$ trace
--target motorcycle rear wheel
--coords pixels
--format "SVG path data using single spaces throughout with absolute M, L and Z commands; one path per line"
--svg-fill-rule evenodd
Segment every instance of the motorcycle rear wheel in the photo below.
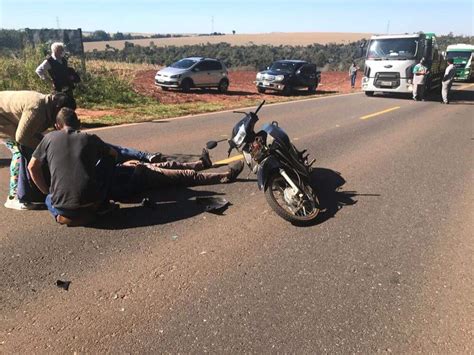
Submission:
M 290 205 L 286 200 L 284 196 L 285 189 L 291 188 L 287 181 L 281 176 L 279 172 L 276 172 L 269 177 L 265 194 L 266 199 L 271 208 L 282 218 L 293 224 L 302 226 L 312 224 L 319 214 L 319 201 L 309 185 L 300 186 L 300 189 L 303 195 L 299 201 L 299 206 Z

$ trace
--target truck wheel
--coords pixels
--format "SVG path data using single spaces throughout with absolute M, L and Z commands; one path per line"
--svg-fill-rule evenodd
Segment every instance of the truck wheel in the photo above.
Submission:
M 373 91 L 365 91 L 365 95 L 371 97 L 375 94 L 374 93 Z
M 266 89 L 262 87 L 258 86 L 257 85 L 257 89 L 259 93 L 263 93 L 262 94 L 266 92 Z
M 312 85 L 308 87 L 308 92 L 313 93 L 317 92 L 316 91 L 316 85 Z
M 291 95 L 293 90 L 291 86 L 289 85 L 285 85 L 283 90 L 282 92 L 284 96 L 289 96 Z
M 167 87 L 163 86 L 160 88 L 164 91 L 168 91 L 170 89 Z
M 181 84 L 181 88 L 183 92 L 189 92 L 193 84 L 191 79 L 185 79 Z

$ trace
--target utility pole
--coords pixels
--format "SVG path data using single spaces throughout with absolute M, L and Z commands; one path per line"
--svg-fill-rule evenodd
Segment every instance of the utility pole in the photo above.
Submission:
M 390 26 L 390 19 L 387 24 L 386 34 L 389 34 Z
M 56 21 L 57 29 L 60 29 L 60 25 L 59 18 L 60 17 L 56 16 Z
M 211 16 L 211 34 L 214 33 L 214 16 Z

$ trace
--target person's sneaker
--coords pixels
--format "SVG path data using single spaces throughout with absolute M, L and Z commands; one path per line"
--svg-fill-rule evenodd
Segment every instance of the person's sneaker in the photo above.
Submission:
M 30 204 L 21 202 L 17 199 L 8 197 L 4 205 L 4 207 L 11 209 L 18 210 L 28 210 L 35 209 Z
M 149 154 L 147 157 L 147 161 L 150 163 L 158 163 L 163 161 L 163 155 L 160 153 L 155 153 L 153 154 Z
M 235 181 L 239 174 L 243 171 L 244 165 L 245 164 L 241 161 L 238 162 L 229 167 L 229 171 L 228 182 L 232 182 Z
M 202 161 L 204 169 L 210 168 L 214 165 L 213 164 L 211 160 L 209 155 L 209 151 L 208 150 L 204 148 L 202 151 L 202 153 L 200 159 Z

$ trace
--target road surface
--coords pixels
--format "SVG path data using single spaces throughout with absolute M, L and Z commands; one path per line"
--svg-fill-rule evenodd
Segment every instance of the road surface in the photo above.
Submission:
M 260 115 L 262 123 L 277 120 L 299 148 L 305 148 L 317 159 L 318 185 L 328 208 L 317 225 L 306 228 L 291 226 L 270 210 L 252 175 L 245 172 L 237 183 L 188 189 L 165 189 L 151 195 L 160 204 L 155 211 L 129 203 L 95 227 L 72 228 L 56 225 L 47 211 L 14 211 L 1 208 L 0 231 L 0 353 L 84 352 L 89 353 L 107 352 L 236 353 L 246 352 L 315 353 L 469 353 L 474 350 L 473 263 L 473 122 L 474 86 L 457 83 L 452 105 L 442 105 L 435 101 L 417 102 L 397 97 L 366 97 L 362 93 L 265 106 Z M 108 142 L 166 153 L 182 159 L 196 158 L 207 140 L 225 138 L 240 116 L 226 112 L 93 131 Z M 222 195 L 233 204 L 222 216 L 202 212 L 192 197 Z M 8 153 L 1 148 L 0 196 L 8 195 Z M 211 152 L 215 161 L 227 158 L 224 143 Z M 56 287 L 56 280 L 71 280 L 68 292 Z

